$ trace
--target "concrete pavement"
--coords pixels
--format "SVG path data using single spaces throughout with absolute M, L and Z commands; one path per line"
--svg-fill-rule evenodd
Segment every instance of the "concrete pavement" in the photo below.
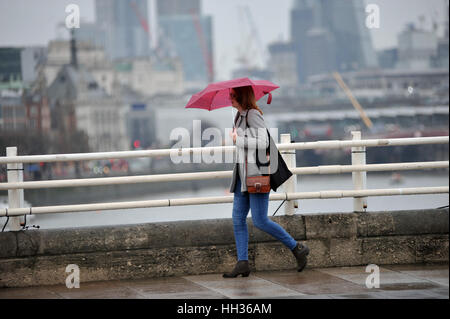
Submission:
M 449 299 L 449 269 L 448 264 L 414 264 L 412 265 L 384 265 L 379 267 L 380 288 L 366 288 L 366 280 L 370 273 L 366 272 L 366 266 L 323 268 L 308 268 L 299 273 L 294 270 L 282 271 L 266 271 L 252 272 L 248 278 L 223 279 L 222 273 L 176 277 L 161 277 L 148 279 L 111 281 L 80 283 L 80 288 L 69 289 L 64 285 L 57 285 L 23 288 L 6 288 L 0 289 L 0 299 L 12 298 L 17 299 L 41 298 L 50 299 L 162 299 L 237 299 L 241 298 L 250 299 L 270 299 L 274 298 L 291 299 L 363 299 L 371 298 L 382 299 Z

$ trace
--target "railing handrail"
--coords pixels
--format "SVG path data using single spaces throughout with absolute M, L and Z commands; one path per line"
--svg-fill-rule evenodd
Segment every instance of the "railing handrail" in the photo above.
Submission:
M 235 146 L 215 146 L 213 147 L 181 148 L 127 151 L 109 152 L 76 153 L 68 154 L 27 155 L 5 157 L 5 156 L 0 157 L 0 164 L 17 163 L 62 162 L 115 159 L 152 157 L 160 157 L 174 155 L 194 154 L 216 152 L 235 152 Z M 350 140 L 330 140 L 311 142 L 281 143 L 276 145 L 280 151 L 287 150 L 327 149 L 332 149 L 358 147 L 377 147 L 400 146 L 414 145 L 435 144 L 449 144 L 449 136 L 436 136 L 434 137 L 424 137 L 404 138 L 382 139 Z
M 10 208 L 12 209 L 0 208 L 0 217 L 9 216 L 11 217 L 24 215 L 78 212 L 88 211 L 109 210 L 140 208 L 147 208 L 177 206 L 232 203 L 233 201 L 233 196 L 216 196 L 214 197 L 199 197 L 187 198 L 165 199 L 141 201 L 98 203 L 67 205 L 61 205 L 34 207 Z M 412 195 L 417 194 L 428 194 L 449 193 L 449 186 L 439 186 L 436 187 L 398 188 L 392 189 L 377 189 L 355 190 L 335 190 L 308 192 L 282 193 L 271 193 L 268 200 L 285 200 L 290 201 L 298 199 L 326 199 L 355 197 L 378 196 Z
M 207 171 L 205 172 L 182 173 L 129 176 L 110 177 L 75 179 L 69 179 L 41 181 L 14 182 L 0 183 L 0 190 L 21 189 L 60 188 L 68 187 L 97 186 L 142 183 L 184 181 L 203 180 L 223 178 L 228 178 L 232 176 L 232 171 Z M 430 161 L 426 162 L 391 163 L 383 164 L 349 165 L 325 165 L 306 167 L 290 168 L 291 172 L 298 175 L 329 174 L 340 174 L 367 171 L 365 172 L 386 171 L 413 170 L 430 169 L 449 168 L 449 161 Z

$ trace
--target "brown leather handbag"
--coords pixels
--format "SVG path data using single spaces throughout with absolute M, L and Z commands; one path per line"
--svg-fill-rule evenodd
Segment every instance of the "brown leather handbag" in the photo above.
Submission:
M 247 157 L 246 160 L 246 181 L 247 189 L 248 193 L 269 193 L 271 189 L 270 180 L 270 165 L 269 168 L 269 174 L 267 175 L 252 176 L 248 177 L 247 161 Z M 247 122 L 247 128 L 248 126 L 248 120 Z
M 248 193 L 269 193 L 271 189 L 270 182 L 270 166 L 269 169 L 269 175 L 249 176 L 246 177 L 246 181 L 247 189 Z M 247 169 L 247 158 L 246 160 L 246 171 Z M 248 175 L 248 170 L 247 173 Z

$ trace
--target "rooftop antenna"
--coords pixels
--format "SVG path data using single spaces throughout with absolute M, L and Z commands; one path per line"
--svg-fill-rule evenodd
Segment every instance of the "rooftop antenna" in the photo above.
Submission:
M 76 69 L 78 68 L 77 53 L 77 51 L 76 42 L 74 29 L 71 29 L 70 34 L 71 32 L 70 49 L 71 56 L 71 60 L 70 64 Z

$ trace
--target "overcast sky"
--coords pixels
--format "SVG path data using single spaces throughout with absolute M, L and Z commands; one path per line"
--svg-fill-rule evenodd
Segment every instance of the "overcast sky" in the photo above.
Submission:
M 236 60 L 240 48 L 247 46 L 247 50 L 251 51 L 256 65 L 261 64 L 261 51 L 257 41 L 249 41 L 253 34 L 248 20 L 244 13 L 243 6 L 249 6 L 259 37 L 264 47 L 269 43 L 278 40 L 288 41 L 290 37 L 290 10 L 294 0 L 203 0 L 202 9 L 204 14 L 213 16 L 215 62 L 215 66 L 219 80 L 223 80 L 231 76 L 230 72 L 237 64 Z M 74 3 L 79 5 L 82 20 L 92 22 L 95 18 L 94 0 L 40 0 L 36 1 L 24 0 L 0 0 L 0 46 L 47 45 L 48 41 L 59 36 L 67 37 L 67 31 L 60 28 L 58 33 L 57 25 L 65 20 L 66 15 L 65 10 L 66 5 Z M 418 16 L 425 15 L 425 27 L 430 27 L 432 16 L 439 22 L 443 22 L 446 17 L 446 6 L 449 0 L 360 0 L 369 3 L 379 4 L 380 10 L 380 29 L 372 29 L 372 42 L 376 49 L 388 48 L 396 45 L 398 32 L 402 30 L 407 22 L 418 22 Z M 152 29 L 156 29 L 151 14 L 153 0 L 149 0 L 149 16 Z

